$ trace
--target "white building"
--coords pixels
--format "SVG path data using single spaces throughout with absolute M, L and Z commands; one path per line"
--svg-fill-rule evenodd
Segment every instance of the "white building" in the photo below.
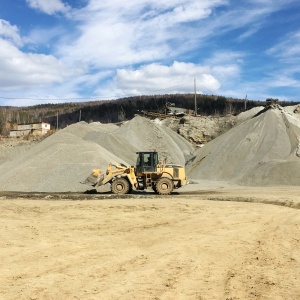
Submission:
M 39 136 L 47 134 L 50 130 L 50 123 L 40 122 L 38 123 L 22 124 L 18 124 L 17 126 L 17 130 L 11 130 L 10 132 L 10 136 L 15 137 L 19 136 L 32 135 L 37 135 Z

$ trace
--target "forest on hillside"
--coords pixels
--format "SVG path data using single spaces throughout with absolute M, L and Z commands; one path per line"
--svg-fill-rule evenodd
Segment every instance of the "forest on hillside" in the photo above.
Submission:
M 9 107 L 11 106 L 0 107 L 0 135 L 9 135 L 10 130 L 16 128 L 17 124 L 23 124 L 39 122 L 46 122 L 50 123 L 52 129 L 60 129 L 79 121 L 109 123 L 115 123 L 132 119 L 134 116 L 142 111 L 147 111 L 165 113 L 166 109 L 166 103 L 173 103 L 176 107 L 195 110 L 195 94 L 168 94 L 166 95 L 140 96 L 101 101 L 55 104 L 43 104 L 26 107 Z M 241 99 L 226 98 L 222 96 L 198 94 L 196 98 L 197 108 L 197 114 L 202 115 L 222 116 L 228 114 L 234 115 L 257 106 L 265 105 L 266 101 L 256 101 Z M 297 104 L 294 102 L 278 102 L 283 106 Z

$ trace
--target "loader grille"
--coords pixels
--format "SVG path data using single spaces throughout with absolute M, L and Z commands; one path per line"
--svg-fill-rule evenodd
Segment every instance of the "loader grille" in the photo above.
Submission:
M 174 177 L 177 178 L 179 177 L 179 169 L 177 168 L 172 169 L 174 170 Z

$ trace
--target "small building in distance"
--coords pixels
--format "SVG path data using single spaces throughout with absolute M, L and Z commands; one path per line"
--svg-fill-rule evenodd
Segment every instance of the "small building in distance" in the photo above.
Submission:
M 183 108 L 175 107 L 175 103 L 168 103 L 170 102 L 166 103 L 167 114 L 179 117 L 185 116 L 189 115 L 189 116 L 194 114 L 194 111 L 189 109 Z
M 10 136 L 12 137 L 16 137 L 28 135 L 41 136 L 47 134 L 50 130 L 50 125 L 49 123 L 41 122 L 37 122 L 39 123 L 20 124 L 17 125 L 17 129 L 13 130 L 10 131 Z

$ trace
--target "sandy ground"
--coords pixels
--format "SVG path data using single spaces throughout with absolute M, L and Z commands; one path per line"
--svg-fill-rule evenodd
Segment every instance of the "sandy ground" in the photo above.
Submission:
M 300 205 L 300 188 L 250 188 L 236 187 L 221 184 L 212 186 L 191 185 L 178 194 L 164 197 L 132 198 L 125 199 L 71 200 L 47 200 L 7 199 L 0 196 L 0 299 L 187 299 L 220 299 L 224 300 L 247 299 L 300 299 Z

